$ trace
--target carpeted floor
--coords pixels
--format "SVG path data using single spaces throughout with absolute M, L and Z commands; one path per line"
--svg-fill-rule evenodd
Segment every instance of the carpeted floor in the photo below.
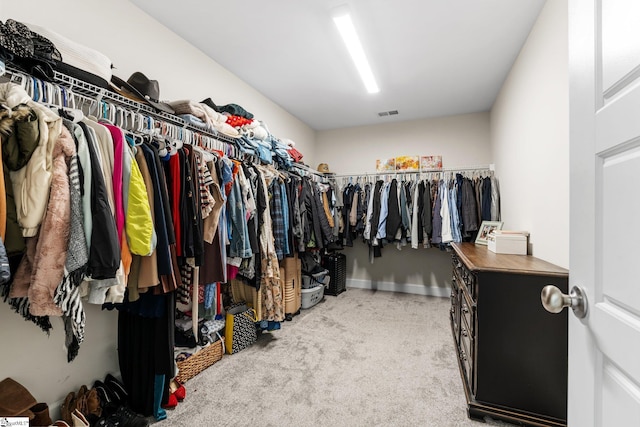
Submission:
M 187 397 L 175 409 L 169 410 L 167 420 L 157 423 L 158 427 L 219 425 L 228 426 L 390 426 L 479 427 L 484 424 L 467 419 L 464 394 L 455 354 L 448 315 L 450 299 L 357 289 L 349 289 L 338 297 L 328 296 L 316 306 L 303 311 L 290 322 L 283 322 L 281 330 L 263 333 L 256 344 L 234 355 L 225 355 L 221 360 L 186 383 Z M 490 425 L 509 425 L 488 419 Z

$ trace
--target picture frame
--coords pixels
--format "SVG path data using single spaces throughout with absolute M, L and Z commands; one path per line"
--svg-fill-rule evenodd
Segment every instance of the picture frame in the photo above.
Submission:
M 489 233 L 495 230 L 501 230 L 503 226 L 503 221 L 483 221 L 478 231 L 477 238 L 476 236 L 475 244 L 484 245 L 488 245 L 488 239 Z

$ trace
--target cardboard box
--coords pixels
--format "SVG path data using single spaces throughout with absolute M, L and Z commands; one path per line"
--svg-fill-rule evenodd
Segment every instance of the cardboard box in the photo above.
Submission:
M 527 255 L 528 245 L 528 232 L 517 232 L 502 230 L 497 230 L 488 236 L 488 249 L 494 253 L 503 254 L 508 254 Z

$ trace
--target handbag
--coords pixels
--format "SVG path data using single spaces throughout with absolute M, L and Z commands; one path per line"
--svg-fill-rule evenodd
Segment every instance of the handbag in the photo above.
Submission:
M 255 324 L 257 320 L 254 309 L 248 308 L 245 303 L 237 306 L 233 306 L 228 309 L 226 313 L 225 336 L 225 346 L 227 354 L 234 354 L 255 343 L 257 339 L 257 333 Z

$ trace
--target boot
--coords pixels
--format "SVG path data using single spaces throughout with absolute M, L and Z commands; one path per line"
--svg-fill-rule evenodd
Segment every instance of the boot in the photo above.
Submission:
M 75 409 L 75 392 L 70 392 L 66 397 L 61 407 L 61 416 L 64 421 L 69 425 L 73 425 L 73 422 L 71 414 Z
M 97 388 L 92 388 L 87 394 L 85 399 L 87 415 L 94 415 L 100 418 L 102 411 L 101 404 Z
M 87 412 L 86 405 L 86 398 L 88 393 L 88 389 L 86 385 L 82 385 L 79 389 L 77 393 L 76 392 L 75 408 L 72 408 L 72 414 L 74 409 L 76 409 L 84 415 L 86 416 Z
M 71 414 L 73 422 L 73 427 L 90 427 L 90 424 L 82 413 L 76 409 L 77 410 L 74 410 L 72 414 Z
M 30 427 L 39 426 L 50 426 L 52 423 L 52 419 L 50 418 L 49 409 L 47 403 L 39 403 L 34 405 L 30 410 L 34 413 L 35 417 L 29 421 Z

